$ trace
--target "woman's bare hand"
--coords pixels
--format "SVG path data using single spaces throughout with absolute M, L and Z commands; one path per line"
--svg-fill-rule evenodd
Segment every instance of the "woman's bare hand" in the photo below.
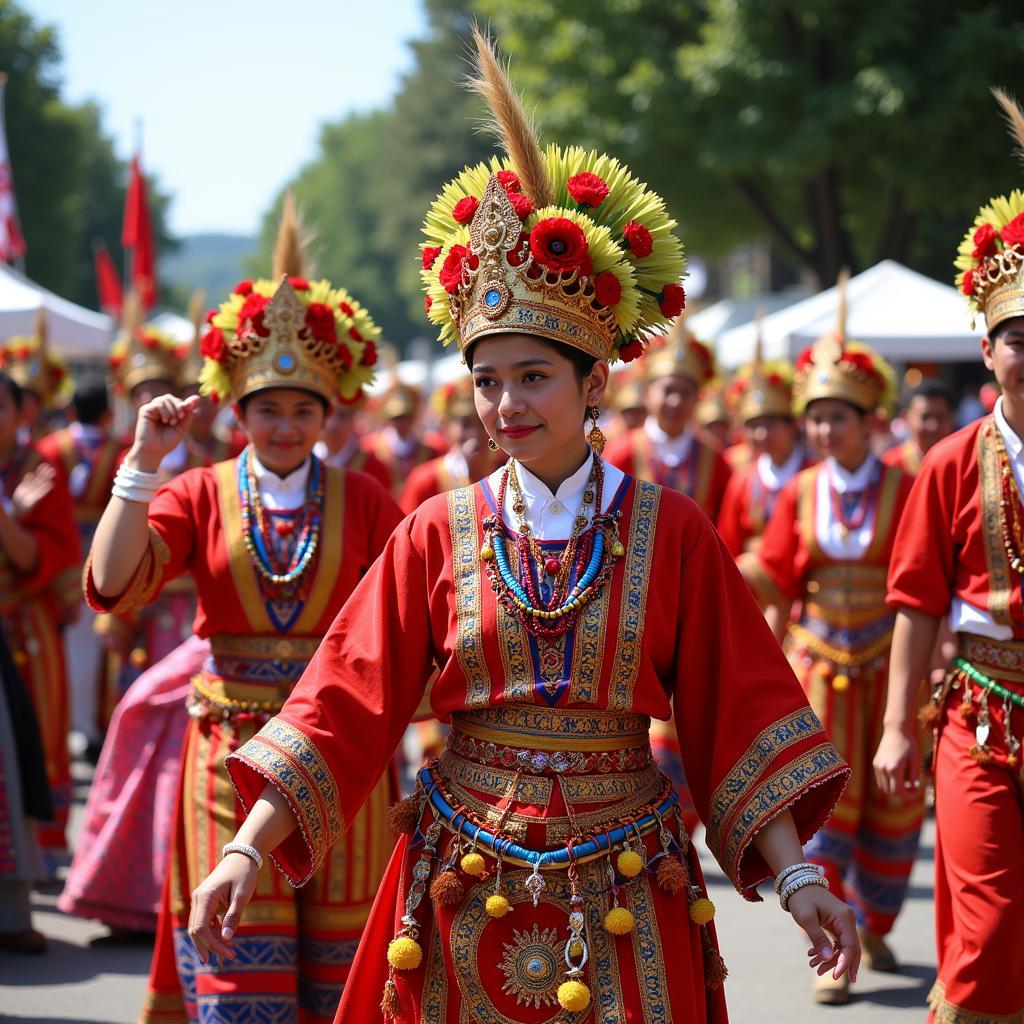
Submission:
M 811 941 L 812 947 L 808 952 L 810 966 L 821 976 L 830 970 L 837 981 L 844 973 L 848 973 L 851 982 L 856 980 L 861 957 L 861 951 L 853 909 L 819 885 L 808 885 L 796 891 L 789 899 L 789 912 Z
M 245 909 L 255 892 L 258 870 L 255 862 L 243 854 L 235 852 L 227 854 L 212 872 L 192 893 L 188 932 L 202 962 L 207 963 L 212 953 L 227 961 L 235 957 L 232 941 Z

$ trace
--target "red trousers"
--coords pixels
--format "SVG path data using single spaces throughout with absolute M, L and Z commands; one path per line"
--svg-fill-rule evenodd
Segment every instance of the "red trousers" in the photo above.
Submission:
M 993 760 L 980 764 L 969 752 L 976 742 L 975 720 L 961 715 L 962 689 L 952 691 L 945 703 L 935 761 L 936 819 L 937 824 L 935 906 L 938 947 L 938 979 L 930 996 L 932 1024 L 1009 1024 L 1024 1021 L 1024 804 L 1020 764 L 1008 764 L 1003 701 L 995 699 L 988 701 L 991 723 L 987 744 Z M 1016 707 L 1011 714 L 1012 734 L 1019 739 L 1024 735 L 1024 711 Z M 1024 685 L 1000 680 L 1008 688 L 1024 693 Z

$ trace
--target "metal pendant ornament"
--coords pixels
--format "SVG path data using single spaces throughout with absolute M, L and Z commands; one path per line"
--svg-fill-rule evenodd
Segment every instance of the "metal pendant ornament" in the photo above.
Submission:
M 597 405 L 588 406 L 587 415 L 591 422 L 591 427 L 587 436 L 587 441 L 596 456 L 600 457 L 603 453 L 606 443 L 606 437 L 599 425 L 600 410 Z

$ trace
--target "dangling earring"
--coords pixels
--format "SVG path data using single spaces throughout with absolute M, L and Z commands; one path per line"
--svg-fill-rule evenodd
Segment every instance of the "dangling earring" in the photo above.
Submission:
M 499 452 L 499 446 L 494 439 L 489 437 L 487 442 L 487 446 L 490 451 L 494 453 Z
M 598 406 L 588 406 L 587 415 L 591 422 L 591 428 L 587 436 L 587 441 L 591 448 L 599 458 L 602 454 L 606 444 L 606 436 L 600 428 L 598 424 L 598 420 L 600 415 L 600 410 Z

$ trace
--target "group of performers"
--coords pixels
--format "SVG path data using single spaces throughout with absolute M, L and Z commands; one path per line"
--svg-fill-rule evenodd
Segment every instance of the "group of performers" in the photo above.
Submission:
M 478 34 L 475 88 L 491 106 L 504 153 L 448 182 L 427 214 L 420 253 L 428 319 L 469 368 L 428 402 L 399 379 L 371 401 L 380 333 L 370 312 L 339 285 L 307 277 L 294 207 L 287 201 L 270 277 L 240 282 L 182 347 L 127 308 L 110 375 L 132 424 L 120 435 L 106 380 L 70 377 L 48 348 L 44 327 L 5 346 L 0 373 L 0 671 L 0 951 L 40 952 L 46 941 L 30 926 L 28 891 L 66 852 L 71 728 L 102 749 L 59 907 L 120 931 L 157 936 L 141 1022 L 204 1024 L 243 1020 L 445 1022 L 726 1021 L 725 968 L 692 836 L 696 829 L 734 887 L 750 901 L 767 881 L 809 940 L 816 1002 L 846 1003 L 860 967 L 899 969 L 887 937 L 905 900 L 925 810 L 925 777 L 935 783 L 938 970 L 929 1019 L 940 1024 L 1024 1021 L 1024 981 L 1004 960 L 1024 940 L 1021 738 L 1024 734 L 1024 505 L 1024 192 L 990 202 L 960 247 L 958 284 L 988 328 L 982 356 L 1003 390 L 992 414 L 953 434 L 953 393 L 927 379 L 903 400 L 901 439 L 885 428 L 897 398 L 893 371 L 877 353 L 847 337 L 844 300 L 835 327 L 789 365 L 755 356 L 727 382 L 685 318 L 683 248 L 664 202 L 611 156 L 539 144 L 490 41 Z M 403 736 L 425 719 L 418 758 L 403 786 Z M 67 425 L 46 431 L 47 412 L 60 405 Z

